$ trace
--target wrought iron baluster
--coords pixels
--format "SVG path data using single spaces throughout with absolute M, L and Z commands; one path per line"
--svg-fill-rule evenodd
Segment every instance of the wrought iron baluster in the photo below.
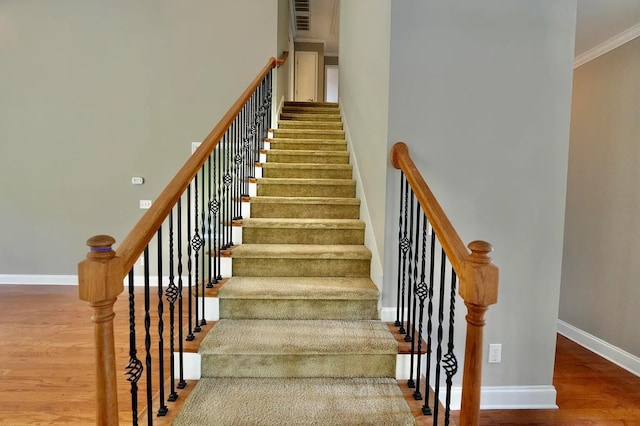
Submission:
M 215 180 L 215 197 L 212 209 L 214 213 L 214 242 L 216 257 L 214 260 L 216 275 L 216 280 L 219 281 L 222 279 L 221 272 L 221 250 L 223 245 L 221 205 L 221 191 L 222 181 L 220 172 L 222 168 L 220 161 L 221 155 L 221 147 L 222 141 L 220 141 L 214 152 L 214 170 L 213 172 Z
M 152 367 L 151 344 L 151 339 L 150 328 L 151 324 L 150 315 L 150 284 L 149 261 L 149 249 L 146 245 L 144 252 L 144 309 L 145 313 L 144 317 L 145 333 L 145 348 L 146 354 L 145 358 L 146 376 L 146 390 L 147 408 L 148 406 L 147 415 L 149 424 L 153 424 L 153 413 L 151 408 L 153 395 L 152 392 Z
M 211 205 L 213 197 L 212 186 L 213 175 L 212 174 L 212 154 L 210 154 L 207 161 L 208 165 L 208 195 L 207 199 L 210 201 L 207 203 L 208 219 L 208 249 L 209 255 L 207 256 L 208 260 L 208 264 L 209 276 L 207 284 L 207 288 L 213 288 L 214 284 L 217 283 L 213 269 L 213 265 L 212 258 L 214 256 L 215 252 L 213 244 L 213 237 L 214 231 L 212 228 L 212 212 Z
M 187 341 L 193 341 L 195 338 L 193 324 L 193 307 L 192 282 L 193 278 L 192 271 L 192 256 L 191 233 L 191 219 L 192 213 L 191 198 L 192 184 L 189 184 L 187 191 L 187 271 L 188 291 L 187 295 L 188 307 L 188 334 L 186 338 Z
M 424 316 L 424 304 L 429 292 L 428 286 L 425 281 L 426 271 L 427 234 L 427 230 L 429 225 L 427 219 L 426 214 L 423 214 L 422 225 L 422 241 L 420 254 L 421 258 L 421 269 L 420 280 L 417 284 L 415 290 L 416 295 L 419 300 L 418 339 L 417 353 L 418 355 L 416 378 L 416 389 L 413 394 L 414 400 L 422 400 L 422 395 L 420 391 L 422 347 L 422 343 Z M 424 380 L 428 383 L 428 378 Z
M 165 296 L 169 304 L 170 338 L 169 347 L 170 359 L 170 392 L 167 400 L 171 402 L 178 400 L 178 394 L 175 387 L 175 370 L 176 372 L 174 355 L 175 349 L 175 303 L 178 298 L 179 291 L 177 286 L 175 285 L 174 266 L 174 209 L 171 209 L 169 213 L 169 284 L 165 292 Z
M 434 286 L 435 252 L 436 235 L 434 230 L 431 235 L 430 254 L 429 276 L 428 299 L 427 328 L 427 350 L 425 380 L 425 402 L 422 408 L 423 413 L 426 415 L 431 415 L 432 411 L 429 405 L 429 388 L 431 368 L 432 339 L 431 335 L 433 326 L 433 306 Z M 437 405 L 436 400 L 433 405 Z
M 238 124 L 238 131 L 237 136 L 234 142 L 234 157 L 233 155 L 234 163 L 232 177 L 234 178 L 232 182 L 232 190 L 233 196 L 232 200 L 233 210 L 233 215 L 232 219 L 233 221 L 241 219 L 240 207 L 242 196 L 242 184 L 245 178 L 243 165 L 244 161 L 242 148 L 244 131 L 246 131 L 239 121 Z M 231 228 L 234 223 L 230 223 Z
M 413 231 L 414 223 L 414 208 L 415 194 L 411 188 L 410 193 L 409 221 L 408 225 L 409 245 L 407 253 L 407 267 L 408 281 L 407 293 L 406 297 L 407 299 L 406 334 L 404 338 L 405 342 L 411 342 L 414 326 L 412 321 L 413 309 L 414 309 L 413 302 L 414 298 L 413 291 L 413 286 L 415 282 L 414 277 L 414 263 L 413 265 L 414 239 Z M 410 384 L 414 382 L 410 377 Z
M 205 165 L 203 164 L 201 171 L 202 176 L 201 195 L 202 205 L 198 207 L 200 209 L 201 217 L 201 239 L 202 259 L 202 274 L 201 291 L 201 317 L 200 326 L 203 326 L 207 324 L 205 317 L 205 290 L 206 282 L 205 284 L 206 268 L 205 270 L 206 260 L 205 240 L 206 224 L 206 212 L 205 208 L 206 204 L 205 191 Z
M 402 236 L 403 222 L 403 205 L 402 201 L 404 198 L 404 187 L 405 177 L 403 172 L 401 170 L 400 175 L 400 209 L 398 217 L 399 217 L 398 238 L 398 261 L 397 284 L 396 311 L 396 320 L 394 325 L 398 327 L 402 326 L 401 307 L 402 298 L 401 291 L 401 282 L 402 248 L 403 234 Z
M 410 269 L 409 267 L 410 281 L 409 297 L 410 303 L 410 310 L 409 310 L 411 321 L 407 320 L 411 325 L 405 338 L 405 341 L 411 342 L 410 372 L 410 376 L 408 382 L 408 387 L 415 388 L 416 386 L 413 376 L 414 370 L 414 360 L 418 365 L 420 361 L 420 352 L 416 353 L 416 339 L 421 340 L 421 335 L 416 336 L 416 312 L 418 308 L 416 293 L 418 264 L 418 260 L 420 249 L 420 212 L 421 210 L 419 202 L 415 202 L 415 234 L 413 227 L 414 224 L 413 211 L 415 195 L 412 191 L 411 209 L 412 207 L 412 217 L 410 225 L 410 234 L 413 235 L 413 258 L 410 250 Z M 416 380 L 419 380 L 419 376 L 416 376 Z
M 231 190 L 232 178 L 233 157 L 232 152 L 233 141 L 228 139 L 227 138 L 225 148 L 225 173 L 223 177 L 223 181 L 225 198 L 225 224 L 224 222 L 226 237 L 226 248 L 233 246 L 232 235 L 232 231 L 233 203 Z
M 132 416 L 133 425 L 137 426 L 138 422 L 138 382 L 143 372 L 143 366 L 141 361 L 137 358 L 135 316 L 134 272 L 133 267 L 128 274 L 129 313 L 129 361 L 125 368 L 125 374 L 130 385 Z
M 404 226 L 402 230 L 402 237 L 400 241 L 400 249 L 402 253 L 401 292 L 401 317 L 399 329 L 400 333 L 404 334 L 407 332 L 404 327 L 405 311 L 406 288 L 407 266 L 407 252 L 411 245 L 409 238 L 407 238 L 408 216 L 408 199 L 409 189 L 408 182 L 405 178 L 404 183 L 404 201 L 403 205 L 404 209 Z
M 163 248 L 162 247 L 162 227 L 160 227 L 157 232 L 157 259 L 158 287 L 157 291 L 158 297 L 158 362 L 159 384 L 159 409 L 156 416 L 164 416 L 168 413 L 168 408 L 165 404 L 164 373 L 164 337 L 163 339 L 164 330 L 163 309 L 164 311 L 163 300 L 162 263 Z
M 445 418 L 444 416 L 445 426 L 448 426 L 450 422 L 450 405 L 451 399 L 452 377 L 457 373 L 458 367 L 457 359 L 453 351 L 454 349 L 454 326 L 455 314 L 456 292 L 456 274 L 452 267 L 451 270 L 451 285 L 450 296 L 449 319 L 448 341 L 447 348 L 447 352 L 444 357 L 443 362 L 443 366 L 446 376 Z
M 198 193 L 198 174 L 196 174 L 194 178 L 194 234 L 191 241 L 194 257 L 194 278 L 193 285 L 195 290 L 194 299 L 194 325 L 193 332 L 200 332 L 201 328 L 199 323 L 200 315 L 198 302 L 199 298 L 199 256 L 203 241 L 199 233 L 199 228 L 198 221 L 200 209 Z
M 182 232 L 182 195 L 177 202 L 177 239 L 178 243 L 177 247 L 178 265 L 178 342 L 179 364 L 179 376 L 178 389 L 184 389 L 186 386 L 186 382 L 184 379 L 184 347 L 183 324 L 183 279 L 182 275 L 183 269 L 183 253 L 182 249 L 183 245 Z
M 442 352 L 443 329 L 444 315 L 445 278 L 446 270 L 446 255 L 443 248 L 441 254 L 440 282 L 439 291 L 438 321 L 437 336 L 436 371 L 435 369 L 434 401 L 435 401 L 439 400 L 440 390 L 440 371 L 443 359 Z M 439 404 L 434 402 L 434 423 L 438 421 L 439 408 Z

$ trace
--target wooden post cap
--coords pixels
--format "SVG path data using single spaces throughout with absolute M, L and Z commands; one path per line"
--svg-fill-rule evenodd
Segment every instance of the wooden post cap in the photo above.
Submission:
M 91 248 L 85 259 L 78 265 L 79 285 L 79 295 L 80 299 L 93 303 L 113 299 L 119 295 L 123 290 L 123 275 L 121 259 L 116 254 L 112 247 L 116 242 L 114 238 L 108 235 L 96 235 L 87 240 L 87 245 Z
M 471 258 L 474 262 L 481 263 L 491 263 L 492 259 L 488 254 L 493 251 L 492 245 L 485 241 L 477 240 L 470 242 L 467 246 L 471 251 Z
M 116 241 L 114 238 L 108 235 L 96 235 L 87 240 L 87 245 L 91 248 L 87 256 L 88 259 L 109 259 L 115 257 L 115 253 L 112 248 Z
M 486 306 L 497 303 L 497 299 L 499 272 L 498 268 L 493 263 L 489 254 L 493 249 L 490 243 L 483 241 L 473 241 L 467 246 L 471 251 L 464 263 L 463 270 L 461 276 L 461 282 L 459 293 L 466 303 L 481 306 Z

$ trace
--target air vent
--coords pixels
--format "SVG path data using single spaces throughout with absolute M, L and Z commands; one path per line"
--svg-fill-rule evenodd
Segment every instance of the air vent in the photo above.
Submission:
M 310 5 L 309 0 L 293 0 L 293 3 L 295 15 L 295 26 L 297 31 L 310 31 Z
M 299 31 L 309 31 L 310 29 L 310 20 L 309 16 L 296 16 L 296 29 Z
M 304 12 L 309 13 L 310 9 L 309 0 L 294 0 L 294 9 L 296 13 L 300 12 Z

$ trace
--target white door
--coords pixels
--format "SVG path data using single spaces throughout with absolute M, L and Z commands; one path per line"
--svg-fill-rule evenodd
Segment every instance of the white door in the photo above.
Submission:
M 338 102 L 338 92 L 339 70 L 338 65 L 325 65 L 325 102 Z
M 294 101 L 317 101 L 317 74 L 318 52 L 296 51 L 295 54 L 295 92 Z

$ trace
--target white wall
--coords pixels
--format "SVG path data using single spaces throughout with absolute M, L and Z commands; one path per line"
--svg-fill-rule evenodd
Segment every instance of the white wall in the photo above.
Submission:
M 366 209 L 363 215 L 368 216 L 371 235 L 366 244 L 379 256 L 378 262 L 383 258 L 384 252 L 385 176 L 384 172 L 387 162 L 387 152 L 389 65 L 390 2 L 383 0 L 349 0 L 340 2 L 340 50 L 339 96 L 343 112 L 346 119 L 345 125 L 353 145 L 352 160 L 357 162 L 357 167 L 360 177 L 367 184 L 358 189 L 364 192 L 360 194 Z
M 552 385 L 562 253 L 576 1 L 505 1 L 498 0 L 470 1 L 406 0 L 392 3 L 390 62 L 388 151 L 395 141 L 406 141 L 414 160 L 465 242 L 483 238 L 494 245 L 494 261 L 500 268 L 499 302 L 488 311 L 485 343 L 503 343 L 502 364 L 484 364 L 483 386 L 513 386 Z M 392 249 L 397 238 L 397 173 L 388 164 L 385 269 L 385 296 L 395 287 L 395 255 Z M 395 295 L 382 301 L 386 307 L 395 303 Z M 458 352 L 464 347 L 461 332 L 458 336 Z
M 138 199 L 154 199 L 189 154 L 191 141 L 201 141 L 270 58 L 277 55 L 277 0 L 233 0 L 176 2 L 168 0 L 55 1 L 23 0 L 0 2 L 0 183 L 0 274 L 76 274 L 76 264 L 86 256 L 86 238 L 99 233 L 110 233 L 120 242 L 141 215 Z M 131 176 L 145 176 L 145 185 L 133 187 L 130 182 Z

